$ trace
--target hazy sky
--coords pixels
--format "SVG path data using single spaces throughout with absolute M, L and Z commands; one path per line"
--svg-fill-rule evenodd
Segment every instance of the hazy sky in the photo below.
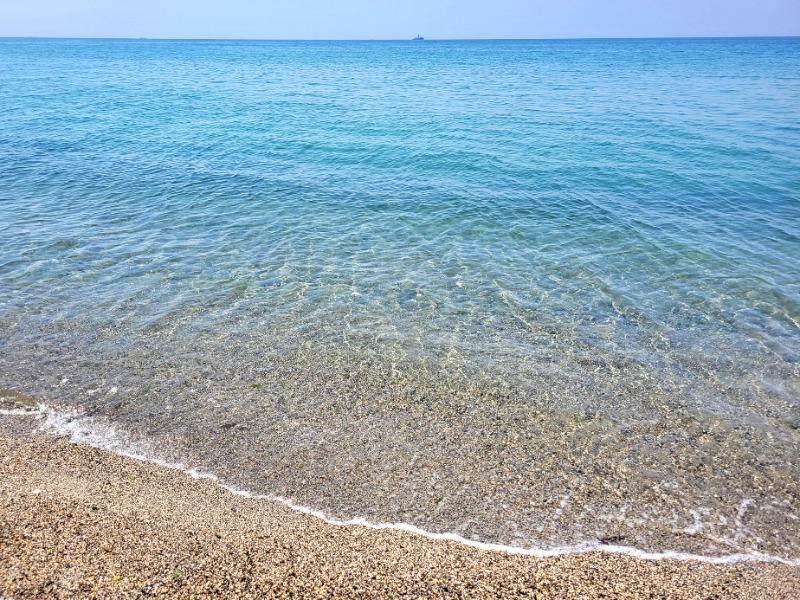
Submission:
M 0 36 L 215 38 L 302 39 L 406 39 L 418 33 L 429 38 L 517 38 L 784 35 L 800 35 L 800 0 L 291 0 L 285 1 L 263 0 L 0 0 Z

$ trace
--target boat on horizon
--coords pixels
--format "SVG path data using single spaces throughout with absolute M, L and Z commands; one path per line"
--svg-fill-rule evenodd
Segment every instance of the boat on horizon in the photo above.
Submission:
M 416 34 L 418 35 L 411 40 L 413 41 L 421 41 L 426 39 L 418 34 Z

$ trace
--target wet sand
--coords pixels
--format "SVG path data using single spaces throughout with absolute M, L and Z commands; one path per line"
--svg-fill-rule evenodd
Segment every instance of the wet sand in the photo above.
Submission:
M 751 562 L 717 565 L 693 561 L 643 560 L 620 555 L 593 553 L 535 558 L 478 550 L 454 542 L 436 541 L 408 533 L 329 524 L 276 503 L 233 495 L 209 480 L 195 480 L 184 473 L 85 446 L 73 445 L 63 438 L 32 432 L 35 421 L 29 417 L 0 415 L 0 595 L 8 598 L 65 597 L 390 597 L 699 598 L 800 598 L 800 568 L 773 563 Z

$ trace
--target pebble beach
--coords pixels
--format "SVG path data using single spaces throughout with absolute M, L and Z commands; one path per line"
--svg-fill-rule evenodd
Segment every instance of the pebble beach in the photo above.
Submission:
M 320 598 L 381 597 L 459 598 L 508 597 L 555 598 L 705 598 L 788 599 L 800 597 L 800 567 L 756 560 L 724 564 L 678 560 L 649 560 L 596 552 L 539 558 L 484 551 L 447 541 L 436 541 L 405 532 L 332 525 L 278 503 L 234 495 L 210 480 L 190 478 L 186 473 L 74 443 L 64 438 L 36 431 L 36 419 L 22 415 L 0 415 L 0 596 L 7 598 L 177 598 L 228 597 L 255 598 L 288 597 Z

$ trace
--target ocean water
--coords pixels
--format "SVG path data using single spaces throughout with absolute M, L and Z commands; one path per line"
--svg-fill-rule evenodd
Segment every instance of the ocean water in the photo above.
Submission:
M 721 557 L 748 553 L 800 559 L 800 38 L 760 39 L 426 42 L 292 42 L 0 39 L 0 387 L 7 397 L 28 397 L 113 429 L 133 449 L 214 473 L 231 486 L 286 498 L 340 519 L 406 523 L 479 541 L 540 550 L 602 544 Z

